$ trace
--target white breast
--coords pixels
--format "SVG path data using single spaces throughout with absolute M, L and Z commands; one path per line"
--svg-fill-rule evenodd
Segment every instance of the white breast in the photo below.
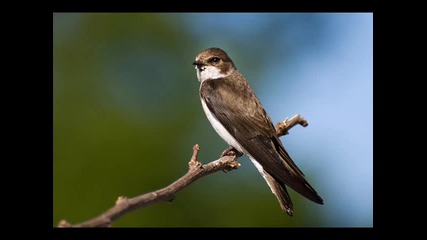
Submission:
M 215 117 L 210 111 L 205 102 L 202 98 L 201 100 L 203 108 L 203 109 L 208 119 L 215 130 L 220 136 L 220 137 L 230 145 L 237 149 L 239 151 L 243 153 L 248 153 L 241 146 L 237 141 L 224 127 Z

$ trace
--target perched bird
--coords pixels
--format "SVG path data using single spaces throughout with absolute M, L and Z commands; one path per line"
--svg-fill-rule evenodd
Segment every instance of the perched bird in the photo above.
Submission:
M 283 144 L 278 137 L 274 126 L 264 108 L 245 78 L 239 71 L 231 59 L 225 51 L 219 48 L 208 48 L 197 55 L 194 63 L 200 85 L 199 92 L 202 105 L 208 119 L 215 130 L 230 146 L 237 150 L 239 155 L 246 154 L 264 178 L 278 200 L 283 211 L 292 217 L 293 213 L 293 203 L 286 189 L 286 185 L 315 203 L 323 204 L 323 200 L 305 179 L 302 171 L 298 168 L 284 148 Z

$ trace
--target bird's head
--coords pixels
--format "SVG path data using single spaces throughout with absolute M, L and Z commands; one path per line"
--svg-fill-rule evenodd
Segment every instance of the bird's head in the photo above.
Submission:
M 236 68 L 233 62 L 226 52 L 219 48 L 208 48 L 197 55 L 196 59 L 193 63 L 197 72 L 198 81 L 202 82 L 208 79 L 214 79 L 223 78 L 229 76 Z

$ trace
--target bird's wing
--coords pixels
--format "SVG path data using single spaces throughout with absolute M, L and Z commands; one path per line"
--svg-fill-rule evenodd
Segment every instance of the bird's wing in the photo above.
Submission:
M 239 84 L 246 84 L 245 88 L 222 79 L 216 79 L 203 82 L 201 88 L 201 96 L 205 101 L 207 106 L 214 116 L 240 144 L 263 168 L 263 169 L 285 188 L 285 184 L 304 196 L 309 199 L 317 203 L 322 203 L 323 201 L 313 188 L 309 184 L 305 179 L 303 173 L 295 164 L 287 153 L 276 134 L 275 128 L 260 102 L 256 97 L 249 85 L 245 82 Z

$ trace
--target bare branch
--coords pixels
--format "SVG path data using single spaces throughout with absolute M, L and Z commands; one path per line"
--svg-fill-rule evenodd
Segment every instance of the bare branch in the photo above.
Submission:
M 241 166 L 236 159 L 241 156 L 229 151 L 230 148 L 226 150 L 227 154 L 218 159 L 203 165 L 197 159 L 200 148 L 197 144 L 193 148 L 193 153 L 189 163 L 189 171 L 183 176 L 168 186 L 164 188 L 131 198 L 121 196 L 116 200 L 115 205 L 99 216 L 79 224 L 72 225 L 65 220 L 61 220 L 58 225 L 58 227 L 111 227 L 113 222 L 127 213 L 135 209 L 144 207 L 160 201 L 172 201 L 178 192 L 200 178 L 219 171 L 230 171 L 236 169 Z M 298 124 L 304 126 L 308 126 L 307 121 L 298 115 L 296 115 L 290 119 L 280 122 L 276 126 L 276 131 L 279 137 L 288 134 L 288 130 Z

